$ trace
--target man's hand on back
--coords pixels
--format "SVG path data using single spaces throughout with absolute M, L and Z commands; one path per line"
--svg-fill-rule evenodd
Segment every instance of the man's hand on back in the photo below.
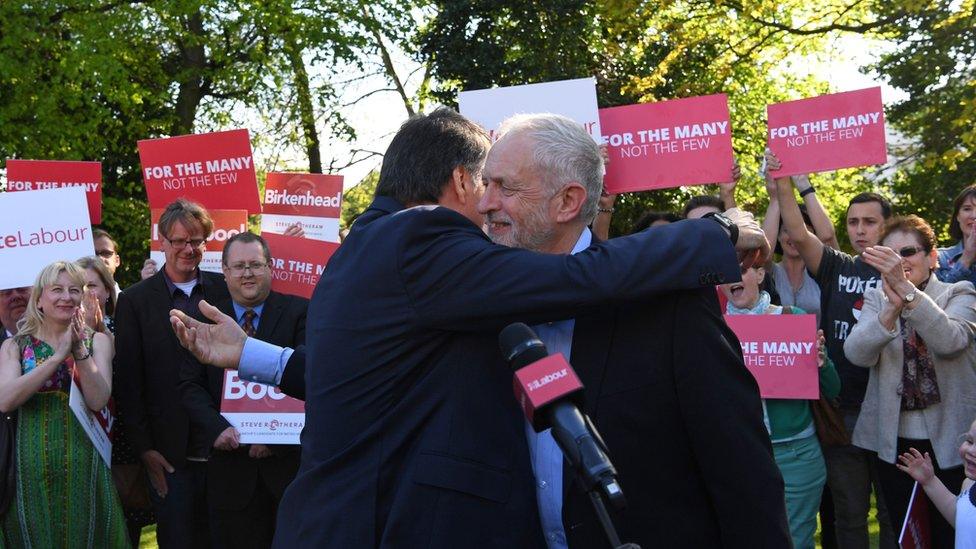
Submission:
M 751 213 L 736 208 L 732 208 L 723 213 L 738 227 L 739 231 L 735 246 L 742 267 L 746 268 L 756 265 L 764 265 L 771 253 L 770 245 L 762 228 Z

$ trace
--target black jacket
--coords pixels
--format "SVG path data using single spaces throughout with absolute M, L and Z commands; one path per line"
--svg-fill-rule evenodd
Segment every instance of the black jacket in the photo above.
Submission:
M 178 342 L 169 320 L 169 313 L 172 301 L 161 269 L 157 274 L 130 287 L 120 294 L 114 318 L 116 327 L 114 370 L 116 376 L 113 392 L 130 441 L 137 456 L 150 449 L 158 450 L 173 467 L 183 466 L 190 438 L 190 422 L 179 393 L 180 368 L 189 353 Z M 223 276 L 215 273 L 201 272 L 203 298 L 210 303 L 217 303 L 229 297 Z
M 212 452 L 208 461 L 208 502 L 219 509 L 239 510 L 250 501 L 260 476 L 278 500 L 297 472 L 301 452 L 297 445 L 270 445 L 274 455 L 268 458 L 257 459 L 249 458 L 247 446 L 231 451 L 212 450 L 213 441 L 230 425 L 219 412 L 225 369 L 204 365 L 188 355 L 181 370 L 181 395 L 192 424 L 196 427 L 204 430 Z M 296 347 L 304 343 L 308 300 L 300 297 L 271 292 L 265 301 L 255 338 L 281 346 Z M 229 298 L 215 305 L 225 314 L 236 317 L 232 302 Z

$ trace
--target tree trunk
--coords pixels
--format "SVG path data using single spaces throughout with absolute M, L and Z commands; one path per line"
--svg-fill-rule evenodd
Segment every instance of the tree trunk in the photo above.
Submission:
M 319 137 L 317 132 L 315 116 L 308 75 L 302 56 L 302 50 L 292 34 L 288 33 L 285 37 L 285 48 L 293 74 L 298 103 L 299 116 L 304 136 L 304 142 L 308 158 L 310 173 L 322 173 L 322 166 Z

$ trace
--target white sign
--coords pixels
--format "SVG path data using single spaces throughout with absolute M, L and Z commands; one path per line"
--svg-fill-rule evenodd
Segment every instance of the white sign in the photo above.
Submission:
M 42 268 L 57 260 L 74 261 L 81 257 L 95 255 L 85 189 L 81 187 L 67 187 L 57 189 L 0 193 L 0 267 L 0 289 L 31 286 Z
M 76 382 L 72 379 L 69 395 L 69 406 L 94 446 L 105 462 L 108 468 L 111 468 L 111 457 L 112 445 L 110 433 L 114 423 L 114 419 L 108 407 L 104 408 L 96 414 L 86 404 L 82 393 Z
M 220 409 L 222 416 L 240 433 L 240 442 L 246 444 L 300 444 L 300 435 L 305 423 L 304 402 L 287 396 L 276 387 L 254 382 L 243 381 L 238 376 L 237 370 L 225 370 Z
M 493 142 L 498 139 L 497 131 L 501 123 L 510 116 L 517 114 L 546 113 L 560 114 L 581 123 L 597 143 L 602 143 L 602 136 L 599 119 L 595 77 L 480 90 L 459 92 L 459 109 L 461 114 L 480 125 L 488 131 Z

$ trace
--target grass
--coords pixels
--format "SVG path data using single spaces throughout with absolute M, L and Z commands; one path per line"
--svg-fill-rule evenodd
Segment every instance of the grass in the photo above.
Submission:
M 869 516 L 868 524 L 870 543 L 871 548 L 879 548 L 879 525 L 875 516 L 876 512 L 873 495 L 872 497 L 871 512 Z M 158 548 L 156 540 L 156 525 L 150 525 L 142 529 L 140 541 L 140 549 L 154 549 Z M 821 548 L 821 536 L 819 518 L 818 516 L 818 527 L 815 535 L 816 547 Z
M 870 547 L 873 549 L 879 547 L 879 538 L 880 528 L 876 516 L 876 507 L 873 494 L 871 497 L 871 511 L 869 512 L 868 523 L 868 527 Z M 822 547 L 821 542 L 820 520 L 818 515 L 818 524 L 817 531 L 815 535 L 815 541 L 818 549 Z
M 153 524 L 143 528 L 141 533 L 139 545 L 140 549 L 152 549 L 159 548 L 156 539 L 156 528 L 155 524 Z

